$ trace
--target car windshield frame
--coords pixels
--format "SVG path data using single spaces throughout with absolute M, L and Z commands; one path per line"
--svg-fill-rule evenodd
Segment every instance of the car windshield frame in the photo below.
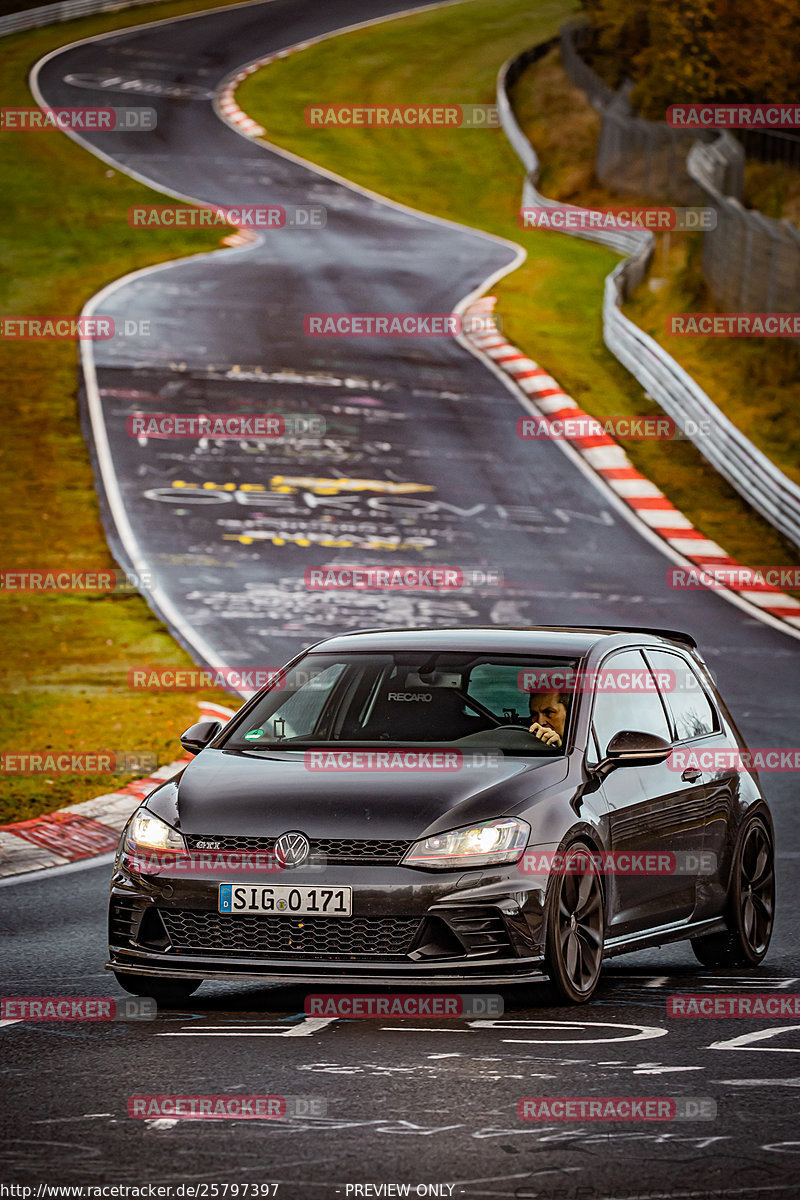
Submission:
M 576 723 L 578 694 L 574 686 L 554 690 L 570 695 L 562 745 L 553 748 L 528 733 L 528 691 L 518 689 L 525 706 L 520 714 L 515 707 L 502 710 L 516 714 L 516 721 L 497 737 L 493 736 L 496 725 L 476 730 L 463 736 L 435 739 L 423 735 L 403 739 L 365 734 L 372 710 L 365 712 L 371 694 L 373 707 L 387 678 L 385 670 L 406 671 L 405 680 L 414 675 L 420 682 L 412 686 L 449 690 L 464 698 L 464 713 L 496 721 L 501 716 L 472 696 L 467 700 L 473 671 L 484 664 L 552 674 L 568 681 L 578 671 L 580 656 L 548 653 L 438 650 L 398 651 L 361 650 L 308 652 L 283 671 L 233 718 L 215 745 L 216 749 L 246 753 L 282 752 L 358 748 L 389 750 L 413 747 L 433 750 L 447 747 L 495 751 L 514 756 L 545 758 L 565 757 L 570 751 Z M 314 678 L 335 664 L 345 668 L 333 682 L 313 721 L 315 732 L 266 737 L 263 733 L 289 699 L 310 682 L 306 678 L 297 688 L 287 689 L 287 683 L 305 668 L 313 667 Z M 450 681 L 434 683 L 434 678 L 464 673 L 467 678 L 464 692 Z M 373 661 L 372 677 L 353 668 L 362 667 L 365 659 Z M 342 736 L 346 722 L 361 721 L 361 728 Z M 366 696 L 358 696 L 366 679 Z M 531 739 L 520 746 L 521 735 Z M 251 738 L 254 731 L 262 733 L 257 739 Z M 320 726 L 329 736 L 319 736 Z M 287 722 L 278 716 L 283 729 Z M 245 725 L 251 737 L 244 735 Z

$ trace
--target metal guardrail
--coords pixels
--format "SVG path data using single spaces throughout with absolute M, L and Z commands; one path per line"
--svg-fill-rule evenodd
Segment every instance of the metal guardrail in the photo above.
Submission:
M 778 220 L 744 207 L 732 192 L 730 184 L 743 171 L 744 153 L 741 144 L 728 133 L 724 131 L 713 144 L 695 144 L 688 156 L 687 166 L 689 174 L 705 195 L 705 200 L 716 212 L 716 228 L 704 231 L 702 242 L 702 272 L 716 301 L 724 310 L 740 312 L 795 312 L 800 294 L 800 231 L 787 220 Z
M 717 216 L 716 228 L 702 231 L 702 273 L 718 307 L 731 312 L 796 312 L 800 295 L 800 232 L 787 220 L 777 220 L 743 206 L 745 152 L 741 138 L 763 158 L 787 163 L 800 162 L 800 140 L 774 130 L 743 131 L 739 137 L 700 128 L 692 133 L 636 116 L 628 102 L 626 88 L 615 94 L 583 59 L 580 52 L 587 44 L 590 28 L 582 21 L 563 26 L 560 37 L 562 64 L 569 79 L 582 89 L 602 118 L 594 168 L 599 180 L 612 190 L 647 195 L 674 203 L 711 205 Z
M 0 37 L 52 24 L 60 23 L 84 16 L 116 11 L 160 1 L 158 0 L 63 0 L 61 2 L 8 14 L 0 18 Z
M 709 463 L 728 481 L 743 498 L 796 546 L 800 547 L 800 487 L 779 470 L 721 411 L 688 373 L 655 341 L 620 311 L 625 296 L 646 276 L 655 243 L 650 232 L 623 233 L 589 230 L 569 230 L 570 235 L 601 243 L 627 256 L 606 278 L 603 301 L 603 330 L 605 345 L 674 421 Z M 509 90 L 526 67 L 547 52 L 553 42 L 524 51 L 504 64 L 497 78 L 497 103 L 502 128 L 527 170 L 523 188 L 523 206 L 544 207 L 554 204 L 536 190 L 540 160 L 512 112 Z
M 539 161 L 536 151 L 520 127 L 513 112 L 509 92 L 527 66 L 542 57 L 559 42 L 556 38 L 522 52 L 501 67 L 497 83 L 497 104 L 501 123 L 507 138 L 527 169 L 523 189 L 523 207 L 549 207 L 558 204 L 539 193 L 536 186 L 539 172 Z M 646 231 L 636 231 L 570 230 L 571 235 L 607 245 L 620 253 L 634 255 L 651 254 L 655 244 L 653 235 Z

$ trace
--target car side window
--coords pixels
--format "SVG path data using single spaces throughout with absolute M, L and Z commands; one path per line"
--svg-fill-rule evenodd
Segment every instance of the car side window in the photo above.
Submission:
M 671 733 L 665 711 L 651 672 L 640 650 L 626 650 L 612 655 L 604 661 L 597 675 L 597 689 L 594 702 L 592 724 L 600 756 L 604 758 L 609 743 L 616 733 L 628 730 L 653 734 L 671 742 Z
M 719 723 L 714 709 L 694 669 L 682 656 L 665 651 L 647 649 L 646 655 L 652 667 L 667 707 L 671 714 L 676 732 L 676 741 L 681 742 L 710 734 L 719 728 Z

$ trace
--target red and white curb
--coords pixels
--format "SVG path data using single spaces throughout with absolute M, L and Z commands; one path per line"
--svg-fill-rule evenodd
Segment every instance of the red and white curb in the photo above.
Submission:
M 245 136 L 255 138 L 266 137 L 266 130 L 237 105 L 234 94 L 237 87 L 244 79 L 266 65 L 278 59 L 285 58 L 296 50 L 304 47 L 307 43 L 301 44 L 251 62 L 223 82 L 215 98 L 215 108 L 219 115 L 230 125 Z M 222 244 L 231 247 L 243 246 L 259 241 L 259 237 L 252 229 L 240 228 L 237 232 L 222 239 Z
M 634 467 L 623 448 L 605 432 L 594 435 L 567 439 L 587 464 L 626 505 L 655 533 L 664 539 L 670 547 L 699 569 L 725 568 L 746 570 L 745 566 L 728 555 L 723 548 L 697 531 L 686 516 L 673 506 L 662 492 Z M 482 331 L 465 334 L 472 344 L 512 378 L 531 404 L 545 420 L 591 419 L 545 370 L 510 343 L 495 329 L 486 331 L 487 318 L 493 313 L 497 297 L 485 296 L 473 302 L 464 312 L 465 319 L 474 316 Z M 732 592 L 761 611 L 788 624 L 794 629 L 800 629 L 800 601 L 773 587 L 746 588 L 730 587 L 718 589 Z
M 266 135 L 265 129 L 240 108 L 234 98 L 235 89 L 245 78 L 273 59 L 286 56 L 284 52 L 247 65 L 224 82 L 217 94 L 215 104 L 220 115 L 239 132 L 251 138 L 258 138 Z M 237 232 L 222 239 L 222 244 L 231 247 L 243 246 L 259 241 L 258 236 L 249 228 L 239 228 Z
M 267 56 L 254 60 L 223 81 L 215 99 L 215 106 L 218 112 L 230 124 L 246 136 L 257 138 L 266 136 L 266 130 L 237 105 L 234 95 L 235 90 L 243 80 L 263 67 L 277 60 L 282 59 L 312 44 L 310 41 L 300 43 Z
M 239 228 L 236 233 L 227 236 L 221 239 L 222 244 L 231 247 L 241 246 L 254 243 L 260 240 L 258 236 L 253 230 L 246 228 Z
M 224 83 L 216 98 L 217 109 L 231 125 L 246 136 L 254 138 L 264 136 L 266 132 L 261 125 L 247 115 L 237 104 L 234 98 L 235 89 L 242 80 L 258 68 L 254 65 L 250 65 L 239 72 Z M 231 247 L 243 246 L 259 241 L 258 237 L 251 229 L 242 228 L 222 239 L 222 244 Z
M 117 791 L 24 821 L 0 826 L 0 878 L 63 865 L 110 852 L 116 849 L 120 833 L 131 814 L 154 788 L 174 775 L 191 761 L 191 757 L 184 757 L 162 767 L 148 777 L 133 781 Z M 226 721 L 234 714 L 232 709 L 204 701 L 199 704 L 202 719 L 217 719 Z
M 260 64 L 250 64 L 224 82 L 218 94 L 216 102 L 218 108 L 228 122 L 232 124 L 241 132 L 247 136 L 255 138 L 264 136 L 266 132 L 261 125 L 246 114 L 237 104 L 234 97 L 235 89 L 241 81 L 256 70 Z M 264 62 L 271 61 L 265 58 Z

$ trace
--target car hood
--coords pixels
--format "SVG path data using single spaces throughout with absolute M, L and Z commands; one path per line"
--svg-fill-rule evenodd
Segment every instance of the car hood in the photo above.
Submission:
M 332 837 L 407 840 L 485 819 L 510 814 L 529 803 L 532 796 L 566 778 L 568 759 L 504 757 L 488 766 L 472 765 L 451 770 L 309 770 L 302 752 L 255 752 L 206 749 L 177 778 L 149 798 L 147 806 L 188 835 L 273 837 L 296 828 L 312 838 Z

